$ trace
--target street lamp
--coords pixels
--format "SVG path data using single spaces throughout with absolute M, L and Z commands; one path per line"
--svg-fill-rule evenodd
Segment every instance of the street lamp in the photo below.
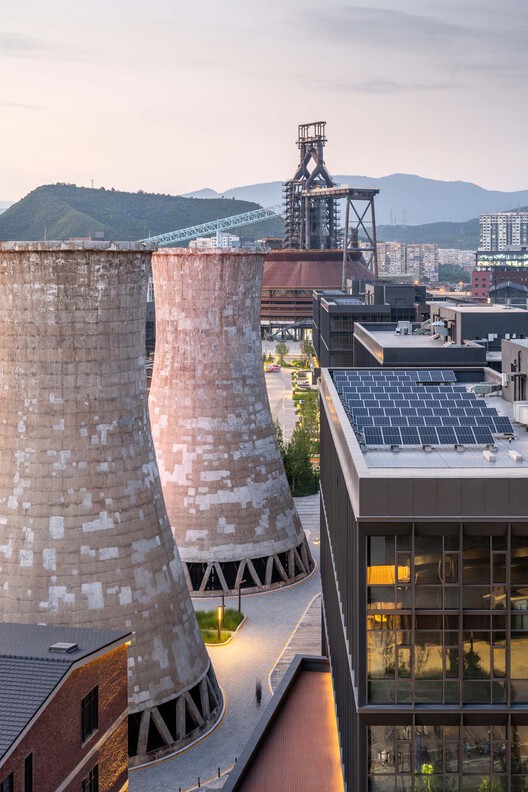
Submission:
M 220 605 L 217 609 L 218 631 L 218 642 L 222 641 L 221 640 L 221 631 L 224 614 L 224 605 Z

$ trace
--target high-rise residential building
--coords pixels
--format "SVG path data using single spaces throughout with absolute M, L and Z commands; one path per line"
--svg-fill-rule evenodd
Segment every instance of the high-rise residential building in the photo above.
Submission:
M 497 251 L 518 247 L 526 247 L 528 243 L 528 212 L 499 212 L 480 215 L 480 250 Z
M 347 792 L 421 792 L 439 790 L 446 792 L 521 792 L 528 789 L 528 456 L 527 433 L 511 422 L 512 404 L 500 396 L 501 376 L 483 368 L 469 371 L 435 370 L 323 370 L 321 378 L 321 561 L 325 633 L 332 672 Z M 472 382 L 479 393 L 494 392 L 490 405 L 470 391 Z
M 470 270 L 475 266 L 475 256 L 476 254 L 474 250 L 461 250 L 450 248 L 438 248 L 438 265 L 445 265 L 458 266 Z
M 397 242 L 379 242 L 377 245 L 378 269 L 380 276 L 389 275 L 402 274 L 406 272 L 406 248 L 405 243 Z
M 428 243 L 424 244 L 407 244 L 407 273 L 416 273 L 419 279 L 426 277 L 435 280 L 438 276 L 438 246 L 435 244 Z

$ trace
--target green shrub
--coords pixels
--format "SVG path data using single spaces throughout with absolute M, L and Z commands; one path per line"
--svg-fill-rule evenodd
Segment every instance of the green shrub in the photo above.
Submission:
M 215 644 L 224 643 L 231 637 L 232 633 L 228 631 L 221 631 L 221 637 L 218 641 L 218 634 L 217 630 L 207 630 L 202 630 L 202 636 L 205 643 L 211 644 Z
M 196 615 L 199 626 L 202 631 L 207 630 L 217 630 L 218 620 L 217 609 L 205 611 L 201 610 L 196 610 Z M 235 631 L 245 616 L 236 609 L 226 608 L 224 612 L 224 617 L 222 623 L 223 629 L 230 631 Z

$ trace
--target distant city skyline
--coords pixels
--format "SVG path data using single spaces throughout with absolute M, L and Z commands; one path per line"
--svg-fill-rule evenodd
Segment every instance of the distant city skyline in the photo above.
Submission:
M 331 152 L 328 164 L 331 172 L 363 174 L 377 178 L 393 173 L 409 173 L 435 179 L 470 181 L 488 189 L 509 191 L 528 189 L 528 166 L 522 133 L 528 119 L 524 77 L 528 66 L 528 4 L 519 0 L 371 0 L 367 3 L 330 0 L 322 6 L 314 0 L 285 0 L 264 5 L 240 0 L 204 0 L 199 4 L 128 1 L 71 5 L 64 0 L 28 0 L 3 8 L 0 44 L 2 145 L 0 149 L 0 200 L 17 200 L 42 183 L 61 182 L 177 194 L 209 187 L 219 191 L 242 185 L 287 179 L 294 166 L 296 124 L 326 119 Z

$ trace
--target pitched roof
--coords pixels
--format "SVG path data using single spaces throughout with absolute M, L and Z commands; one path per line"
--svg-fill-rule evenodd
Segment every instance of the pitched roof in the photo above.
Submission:
M 128 631 L 97 630 L 55 626 L 15 624 L 0 624 L 0 761 L 20 734 L 71 668 L 91 655 L 117 643 L 121 643 L 132 634 Z M 57 644 L 65 644 L 75 648 L 55 652 L 49 648 Z

